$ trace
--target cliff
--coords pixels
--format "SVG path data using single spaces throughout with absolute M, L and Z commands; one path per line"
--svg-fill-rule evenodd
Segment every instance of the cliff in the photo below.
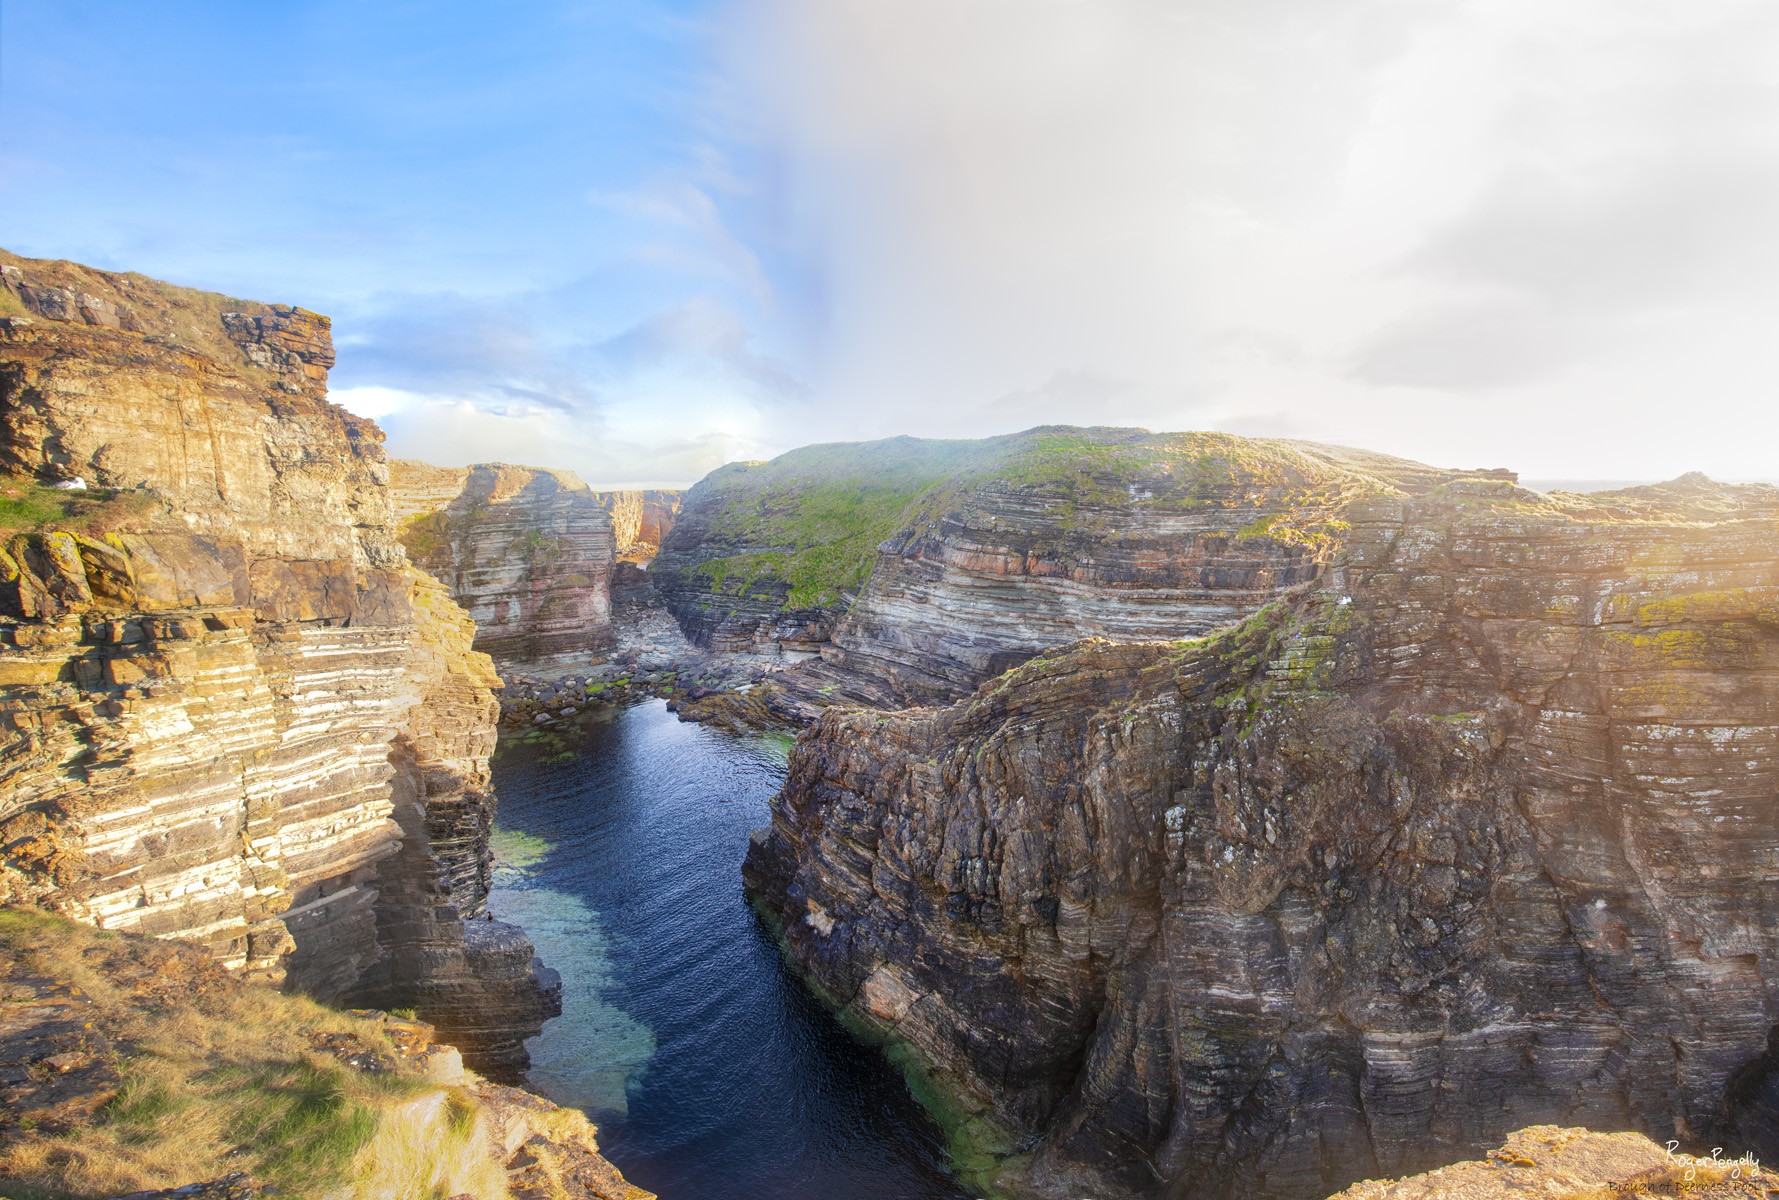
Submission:
M 848 1013 L 903 1046 L 960 1133 L 1015 1196 L 1317 1197 L 1364 1177 L 1398 1176 L 1489 1147 L 1531 1121 L 1625 1130 L 1771 1155 L 1778 1148 L 1779 1072 L 1768 1042 L 1779 1022 L 1779 808 L 1779 489 L 1720 487 L 1692 478 L 1619 495 L 1543 498 L 1498 480 L 1455 480 L 1421 497 L 1379 495 L 1347 506 L 1344 546 L 1319 579 L 1213 638 L 1144 644 L 1087 643 L 1046 653 L 953 706 L 892 713 L 829 711 L 798 744 L 769 829 L 757 835 L 745 871 L 797 964 Z
M 400 536 L 411 560 L 446 583 L 452 595 L 476 622 L 475 648 L 505 663 L 557 658 L 581 658 L 611 642 L 611 581 L 616 560 L 612 519 L 602 502 L 572 473 L 495 463 L 452 469 L 396 459 L 390 465 L 392 501 L 401 520 Z
M 435 1043 L 431 1026 L 374 1012 L 341 1013 L 244 983 L 194 947 L 103 932 L 27 911 L 0 909 L 0 1180 L 7 1195 L 110 1196 L 152 1188 L 154 1197 L 294 1195 L 315 1200 L 389 1200 L 393 1197 L 450 1196 L 489 1200 L 649 1200 L 600 1155 L 594 1130 L 582 1115 L 465 1071 L 456 1050 Z
M 247 304 L 129 276 L 6 256 L 6 297 L 28 314 L 0 320 L 0 628 L 0 901 L 36 903 L 94 925 L 197 941 L 224 964 L 320 997 L 418 1006 L 487 1070 L 511 1076 L 525 1063 L 523 1044 L 558 1007 L 554 984 L 517 928 L 482 920 L 488 884 L 489 756 L 495 737 L 497 678 L 487 657 L 470 649 L 474 628 L 433 579 L 411 566 L 396 541 L 380 430 L 324 400 L 331 345 L 327 318 L 299 309 Z M 61 493 L 44 485 L 79 478 L 88 490 Z
M 672 490 L 596 491 L 595 498 L 610 513 L 615 533 L 617 558 L 621 561 L 647 566 L 656 556 L 678 518 L 683 498 L 681 492 Z
M 1049 427 L 977 442 L 894 441 L 804 448 L 764 464 L 728 465 L 694 487 L 652 573 L 671 611 L 696 643 L 730 649 L 819 651 L 823 662 L 784 677 L 782 688 L 811 703 L 842 699 L 883 707 L 949 701 L 1047 647 L 1093 635 L 1125 641 L 1187 636 L 1236 620 L 1319 572 L 1344 535 L 1343 505 L 1357 494 L 1425 491 L 1454 475 L 1402 460 L 1334 447 L 1208 434 Z

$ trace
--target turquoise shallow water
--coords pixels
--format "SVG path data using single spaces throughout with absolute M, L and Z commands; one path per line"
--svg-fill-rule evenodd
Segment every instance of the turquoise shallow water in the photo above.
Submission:
M 773 943 L 743 899 L 739 871 L 750 829 L 767 823 L 767 801 L 783 780 L 784 742 L 740 738 L 679 721 L 656 701 L 632 706 L 556 739 L 505 745 L 494 763 L 500 806 L 494 912 L 530 930 L 544 960 L 563 974 L 565 1013 L 531 1043 L 533 1084 L 554 1099 L 586 1109 L 600 1127 L 602 1147 L 632 1181 L 670 1200 L 958 1200 L 969 1195 L 946 1171 L 940 1135 L 880 1053 L 851 1039 L 787 971 Z

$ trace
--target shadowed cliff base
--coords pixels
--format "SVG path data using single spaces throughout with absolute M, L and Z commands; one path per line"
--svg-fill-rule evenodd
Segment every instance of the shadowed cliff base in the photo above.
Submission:
M 1544 498 L 1497 479 L 1457 479 L 1418 497 L 1377 495 L 1346 506 L 1349 531 L 1321 575 L 1233 629 L 1202 639 L 1157 643 L 1092 642 L 1047 652 L 949 708 L 827 713 L 797 745 L 772 824 L 749 851 L 748 884 L 779 917 L 793 957 L 855 1016 L 909 1047 L 946 1088 L 1006 1133 L 1001 1188 L 1015 1195 L 1320 1197 L 1359 1178 L 1407 1174 L 1490 1146 L 1528 1122 L 1555 1121 L 1764 1153 L 1765 1053 L 1779 1010 L 1772 986 L 1779 879 L 1771 860 L 1779 730 L 1779 489 L 1686 479 L 1616 494 Z

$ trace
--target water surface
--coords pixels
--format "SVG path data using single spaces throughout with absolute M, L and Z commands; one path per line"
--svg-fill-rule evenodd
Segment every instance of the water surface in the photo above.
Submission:
M 679 721 L 654 700 L 535 743 L 506 744 L 494 762 L 500 814 L 493 910 L 529 929 L 543 958 L 564 975 L 565 1013 L 532 1042 L 532 1084 L 556 1100 L 586 1109 L 599 1125 L 602 1148 L 633 1182 L 670 1200 L 957 1200 L 969 1196 L 945 1169 L 940 1135 L 881 1054 L 852 1040 L 786 970 L 775 946 L 743 899 L 739 871 L 750 830 L 767 822 L 767 803 L 784 775 L 784 743 L 737 737 Z

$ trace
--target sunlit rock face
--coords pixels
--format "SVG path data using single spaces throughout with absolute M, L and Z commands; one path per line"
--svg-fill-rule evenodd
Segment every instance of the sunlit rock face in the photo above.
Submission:
M 476 647 L 504 663 L 580 657 L 611 642 L 611 585 L 616 549 L 612 520 L 605 505 L 573 473 L 495 463 L 450 470 L 401 459 L 391 462 L 391 491 L 399 517 L 402 541 L 413 561 L 444 581 L 477 624 Z
M 843 699 L 883 707 L 950 701 L 1043 649 L 1090 635 L 1128 641 L 1187 636 L 1236 620 L 1318 573 L 1345 536 L 1339 512 L 1350 497 L 1370 491 L 1426 491 L 1455 474 L 1360 450 L 1205 433 L 1154 434 L 1139 430 L 1050 427 L 974 442 L 893 441 L 803 449 L 767 463 L 726 466 L 695 486 L 654 570 L 658 587 L 691 639 L 717 648 L 819 651 L 822 662 L 785 677 L 783 687 L 813 707 Z
M 622 561 L 645 565 L 652 561 L 675 524 L 682 504 L 683 493 L 673 490 L 622 490 L 597 492 L 595 496 L 611 515 L 614 531 L 617 557 Z
M 1090 642 L 1044 654 L 951 707 L 894 713 L 829 711 L 794 751 L 788 783 L 748 858 L 748 883 L 781 923 L 790 955 L 857 1017 L 912 1047 L 984 1141 L 1027 1153 L 1001 1164 L 1010 1191 L 1033 1196 L 1321 1197 L 1360 1178 L 1402 1175 L 1485 1150 L 1522 1125 L 1546 1120 L 1772 1153 L 1779 1074 L 1766 1056 L 1779 1005 L 1779 490 L 1686 478 L 1668 486 L 1594 497 L 1541 497 L 1498 481 L 1458 480 L 1423 496 L 1378 496 L 1350 504 L 1344 545 L 1320 579 L 1210 639 L 1141 644 Z
M 6 257 L 6 293 L 30 312 L 0 320 L 0 459 L 19 493 L 32 481 L 83 480 L 105 526 L 39 524 L 8 533 L 0 574 L 0 900 L 37 902 L 93 924 L 197 941 L 227 964 L 323 997 L 404 996 L 437 1008 L 442 989 L 477 987 L 506 1024 L 438 1021 L 490 1070 L 510 1073 L 553 1003 L 549 973 L 537 971 L 518 931 L 464 933 L 464 918 L 481 918 L 488 886 L 489 756 L 494 740 L 497 678 L 487 657 L 470 649 L 475 627 L 436 581 L 410 565 L 396 539 L 380 430 L 324 400 L 331 346 L 326 318 L 78 267 Z M 82 299 L 71 309 L 41 299 L 62 291 Z

